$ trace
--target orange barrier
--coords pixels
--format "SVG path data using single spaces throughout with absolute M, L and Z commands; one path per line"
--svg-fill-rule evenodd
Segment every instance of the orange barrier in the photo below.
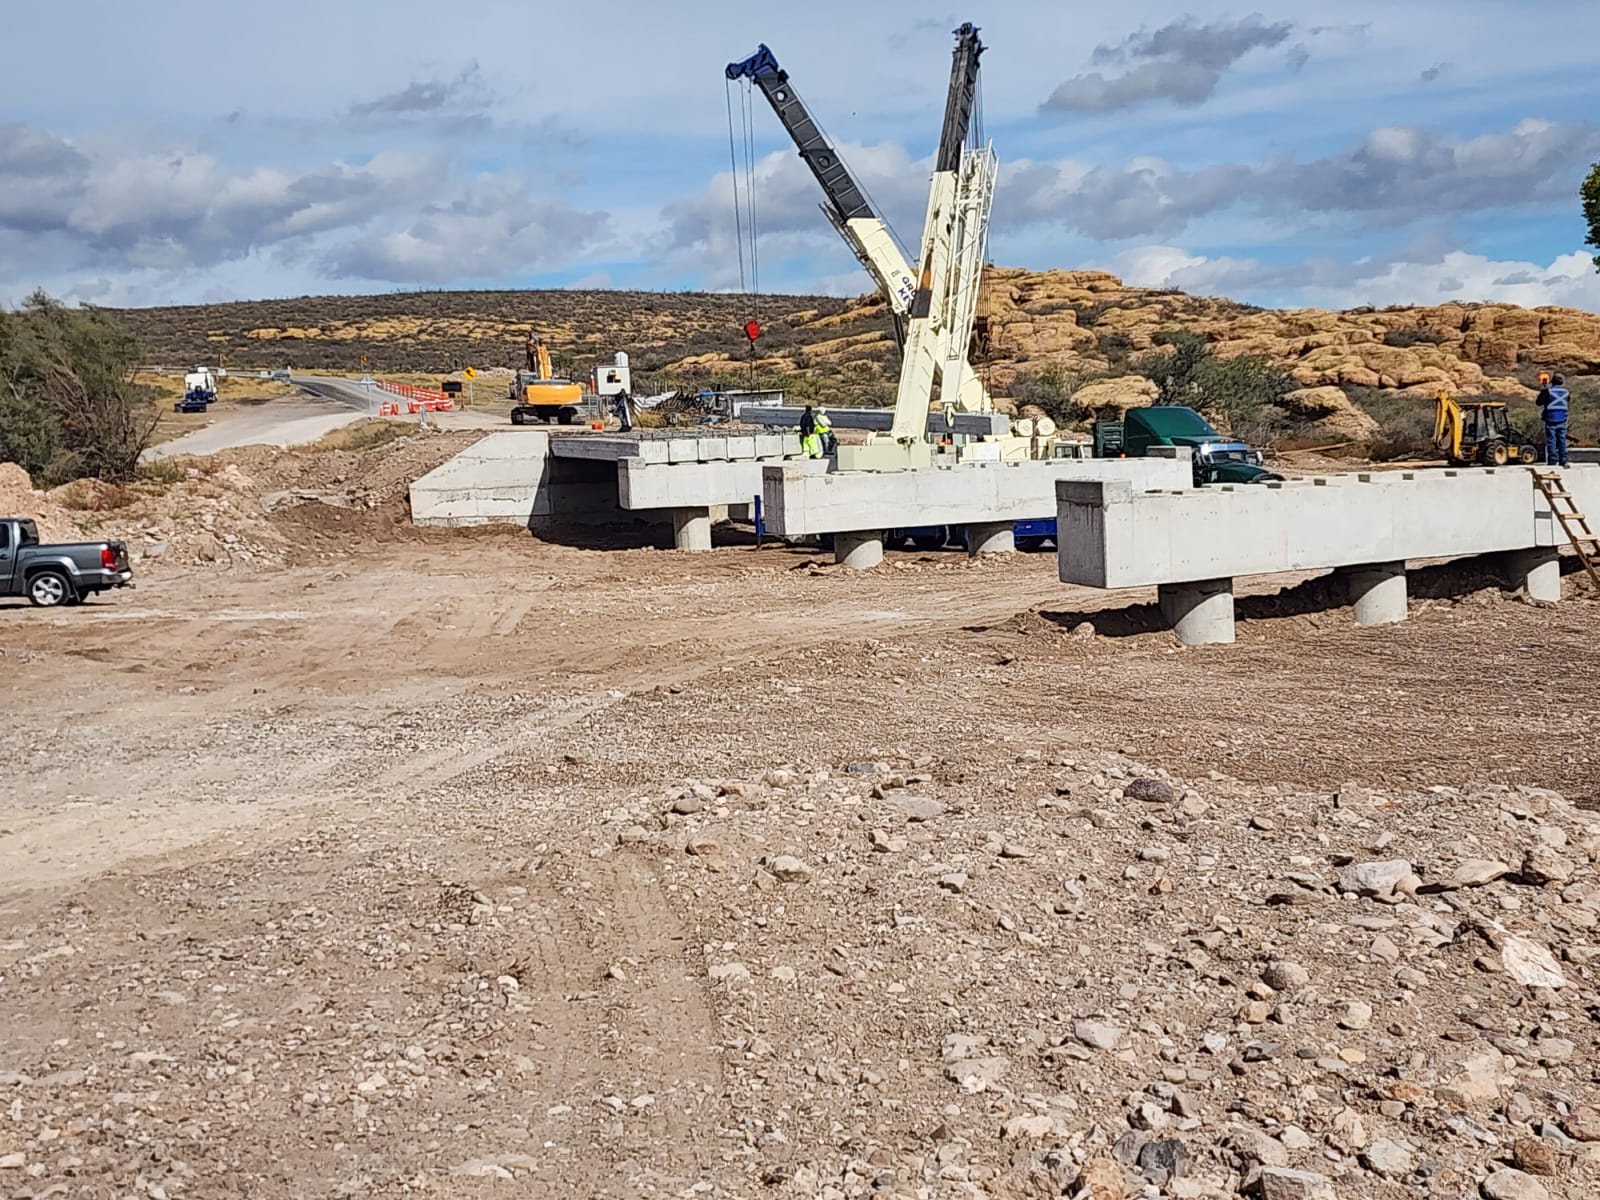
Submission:
M 444 393 L 388 381 L 379 381 L 377 386 L 384 391 L 408 400 L 407 411 L 413 414 L 428 412 L 454 412 L 456 405 L 453 397 Z M 388 405 L 394 416 L 399 414 L 399 404 L 395 402 Z M 384 414 L 380 405 L 380 416 Z

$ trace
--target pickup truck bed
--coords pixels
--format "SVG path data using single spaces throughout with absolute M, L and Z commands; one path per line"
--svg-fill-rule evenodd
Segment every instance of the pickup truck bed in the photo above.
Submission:
M 0 518 L 0 596 L 25 596 L 37 607 L 51 607 L 77 603 L 98 592 L 131 585 L 132 575 L 126 546 L 121 540 L 70 544 L 40 544 L 36 523 L 25 518 Z

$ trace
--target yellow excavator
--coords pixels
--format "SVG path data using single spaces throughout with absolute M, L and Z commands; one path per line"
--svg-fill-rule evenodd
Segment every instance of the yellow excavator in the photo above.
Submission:
M 1446 390 L 1438 392 L 1434 443 L 1452 465 L 1504 466 L 1509 463 L 1532 464 L 1536 460 L 1537 450 L 1533 442 L 1524 437 L 1511 425 L 1505 401 L 1492 399 L 1465 400 L 1454 397 Z
M 513 402 L 511 418 L 513 424 L 522 425 L 537 421 L 547 424 L 554 420 L 563 425 L 573 424 L 579 414 L 584 392 L 581 383 L 554 377 L 548 346 L 541 337 L 530 329 L 525 348 L 525 369 L 517 373 L 510 386 L 510 397 Z

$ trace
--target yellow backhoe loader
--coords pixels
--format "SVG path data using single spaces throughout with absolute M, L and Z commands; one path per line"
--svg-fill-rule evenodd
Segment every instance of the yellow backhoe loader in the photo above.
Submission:
M 1523 436 L 1511 424 L 1504 400 L 1482 399 L 1462 400 L 1441 389 L 1438 394 L 1434 443 L 1452 465 L 1504 466 L 1510 463 L 1533 464 L 1537 458 L 1537 449 L 1533 442 Z

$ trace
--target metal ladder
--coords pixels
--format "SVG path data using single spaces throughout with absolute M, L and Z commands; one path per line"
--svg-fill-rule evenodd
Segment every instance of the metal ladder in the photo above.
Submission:
M 1534 470 L 1532 474 L 1535 485 L 1544 496 L 1570 543 L 1573 547 L 1596 589 L 1600 591 L 1600 573 L 1597 569 L 1595 560 L 1600 557 L 1600 540 L 1589 526 L 1586 516 L 1577 510 L 1575 500 L 1565 488 L 1562 474 L 1558 472 L 1542 472 Z

